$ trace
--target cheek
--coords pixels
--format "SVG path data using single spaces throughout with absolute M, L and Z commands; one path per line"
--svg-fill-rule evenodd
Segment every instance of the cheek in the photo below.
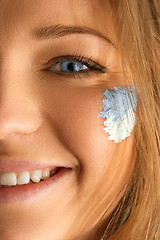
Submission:
M 51 93 L 46 89 L 40 99 L 42 99 L 41 106 L 41 111 L 48 125 L 51 129 L 49 131 L 54 133 L 55 132 L 58 137 L 65 147 L 75 156 L 81 161 L 86 165 L 90 164 L 90 169 L 93 164 L 94 160 L 98 161 L 103 158 L 108 155 L 107 138 L 103 128 L 103 119 L 98 118 L 98 114 L 99 114 L 102 107 L 103 91 L 102 89 L 93 89 L 89 88 L 77 89 L 76 88 L 70 89 L 65 89 L 55 88 Z M 98 164 L 97 169 L 99 166 L 99 162 Z
M 117 144 L 112 141 L 108 140 L 107 135 L 104 131 L 104 122 L 102 118 L 97 118 L 102 109 L 103 89 L 55 89 L 49 94 L 49 90 L 43 91 L 42 101 L 40 103 L 45 122 L 49 132 L 51 132 L 58 137 L 60 141 L 68 152 L 70 152 L 79 162 L 81 166 L 80 176 L 77 178 L 78 184 L 72 185 L 72 188 L 76 187 L 77 194 L 73 206 L 77 213 L 75 221 L 83 222 L 84 229 L 88 230 L 103 213 L 123 187 L 132 171 L 132 166 L 131 157 L 133 145 L 133 139 L 131 136 L 121 143 Z M 83 217 L 85 217 L 87 222 L 84 221 Z
M 61 140 L 67 147 L 71 151 L 76 155 L 80 155 L 86 158 L 93 158 L 93 156 L 98 157 L 100 153 L 100 145 L 102 151 L 106 144 L 106 137 L 103 128 L 103 121 L 97 117 L 100 111 L 100 107 L 102 107 L 102 100 L 103 96 L 101 90 L 89 89 L 74 89 L 70 90 L 65 90 L 62 94 L 62 90 L 58 95 L 60 95 L 55 99 L 58 103 L 58 108 L 54 105 L 52 109 L 50 107 L 50 118 L 52 118 L 53 125 L 56 129 Z M 56 110 L 56 116 L 54 115 Z
M 54 94 L 46 94 L 46 96 L 43 96 L 43 108 L 47 109 L 46 114 L 46 121 L 50 118 L 50 123 L 51 131 L 56 133 L 60 140 L 66 148 L 69 151 L 77 158 L 81 165 L 83 171 L 82 172 L 88 179 L 88 181 L 98 181 L 101 176 L 104 169 L 109 169 L 111 164 L 111 169 L 117 166 L 123 162 L 123 151 L 126 150 L 126 141 L 116 145 L 113 141 L 108 140 L 107 135 L 104 131 L 104 122 L 102 118 L 97 118 L 102 108 L 102 102 L 104 89 L 90 89 L 92 88 L 84 89 L 54 89 Z M 128 147 L 127 154 L 125 155 L 129 156 L 131 147 Z M 49 101 L 44 101 L 44 98 L 49 96 Z M 129 140 L 129 145 L 130 143 L 130 137 Z

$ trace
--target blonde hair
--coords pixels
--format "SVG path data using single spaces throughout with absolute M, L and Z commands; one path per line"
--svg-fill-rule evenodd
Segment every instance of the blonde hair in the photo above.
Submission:
M 115 23 L 117 27 L 117 34 L 125 72 L 125 66 L 129 66 L 134 80 L 138 95 L 138 105 L 136 131 L 136 146 L 137 154 L 136 163 L 133 172 L 123 196 L 115 209 L 106 221 L 106 229 L 102 239 L 117 240 L 149 240 L 160 239 L 160 229 L 157 231 L 158 224 L 160 221 L 160 34 L 160 0 L 114 0 L 112 3 L 114 9 L 116 9 L 116 16 Z M 96 240 L 96 233 L 94 238 Z

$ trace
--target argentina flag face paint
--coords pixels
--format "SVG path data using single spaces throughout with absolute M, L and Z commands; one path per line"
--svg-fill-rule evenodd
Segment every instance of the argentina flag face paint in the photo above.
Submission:
M 118 143 L 125 139 L 129 136 L 132 131 L 135 124 L 135 113 L 137 105 L 137 97 L 134 86 L 130 87 L 114 87 L 114 88 L 110 90 L 106 90 L 104 93 L 104 97 L 102 101 L 103 103 L 103 112 L 102 110 L 98 116 L 99 117 L 101 117 L 105 119 L 104 124 L 104 128 L 105 132 L 109 134 L 108 139 L 112 140 L 116 143 Z

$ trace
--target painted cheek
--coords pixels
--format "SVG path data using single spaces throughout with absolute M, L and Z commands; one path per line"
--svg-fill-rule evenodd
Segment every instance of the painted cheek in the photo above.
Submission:
M 112 140 L 116 143 L 118 143 L 127 138 L 131 133 L 135 124 L 135 113 L 137 105 L 137 97 L 134 86 L 130 87 L 115 87 L 109 91 L 110 90 L 106 90 L 104 93 L 104 97 L 102 101 L 103 103 L 103 109 L 98 116 L 99 117 L 105 118 L 104 125 L 104 129 L 107 134 L 108 132 L 108 140 Z

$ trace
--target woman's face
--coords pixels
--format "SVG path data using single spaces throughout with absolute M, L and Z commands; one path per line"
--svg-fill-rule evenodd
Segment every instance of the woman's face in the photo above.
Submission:
M 108 1 L 90 0 L 39 0 L 21 1 L 0 0 L 0 144 L 0 171 L 2 171 L 2 161 L 11 164 L 9 172 L 18 172 L 19 168 L 13 170 L 12 164 L 19 160 L 24 171 L 31 169 L 31 160 L 35 163 L 42 163 L 41 169 L 48 166 L 54 166 L 70 168 L 69 172 L 65 171 L 57 180 L 53 181 L 49 187 L 45 186 L 40 191 L 21 199 L 15 194 L 13 200 L 6 198 L 1 192 L 5 188 L 0 188 L 0 235 L 2 240 L 69 240 L 76 239 L 92 229 L 128 180 L 133 168 L 133 134 L 118 144 L 108 139 L 104 130 L 103 119 L 97 117 L 102 108 L 103 91 L 112 87 L 125 85 L 122 73 L 121 60 L 119 55 L 114 23 L 114 13 L 112 16 L 112 9 Z M 23 164 L 25 159 L 30 163 L 27 168 Z M 65 65 L 66 61 L 70 61 L 70 65 Z M 49 30 L 41 30 L 49 26 Z

